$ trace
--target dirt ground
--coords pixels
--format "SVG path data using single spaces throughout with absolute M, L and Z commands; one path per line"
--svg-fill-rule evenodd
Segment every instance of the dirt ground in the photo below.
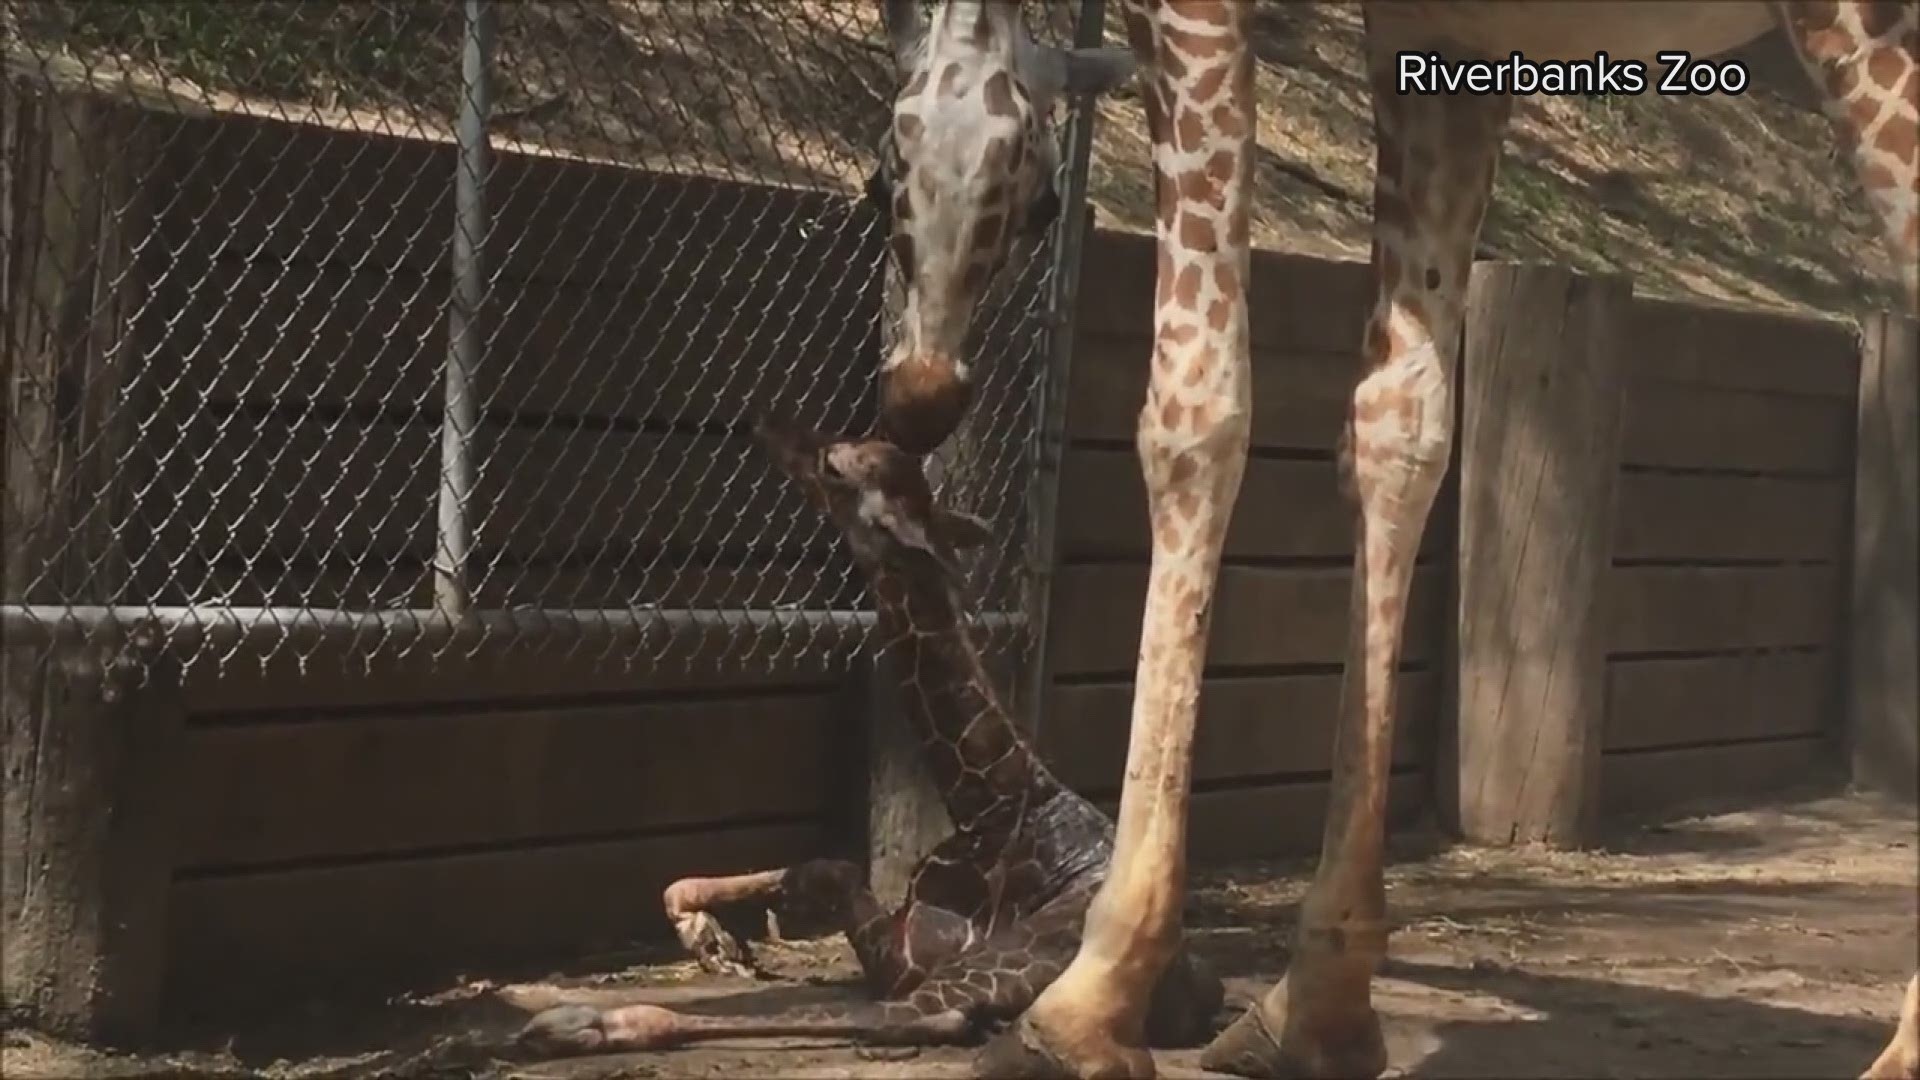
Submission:
M 1863 796 L 1803 797 L 1791 803 L 1622 831 L 1591 853 L 1444 848 L 1418 835 L 1398 842 L 1388 891 L 1397 928 L 1375 996 L 1392 1046 L 1391 1075 L 1499 1077 L 1853 1077 L 1889 1035 L 1902 984 L 1916 961 L 1916 904 L 1920 902 L 1914 810 Z M 699 1049 L 533 1064 L 501 1062 L 489 1052 L 532 1011 L 560 1001 L 729 999 L 729 1006 L 757 1010 L 851 995 L 851 954 L 838 942 L 761 944 L 760 957 L 780 978 L 764 982 L 712 979 L 665 955 L 583 958 L 563 977 L 499 985 L 471 981 L 396 998 L 375 1009 L 310 1011 L 259 1030 L 201 1034 L 196 1043 L 219 1050 L 147 1057 L 101 1054 L 19 1030 L 7 1031 L 0 1072 L 9 1078 L 176 1076 L 394 1076 L 609 1080 L 616 1077 L 957 1077 L 966 1075 L 967 1049 L 882 1054 L 815 1042 L 713 1044 Z M 1286 937 L 1311 864 L 1303 860 L 1211 870 L 1200 875 L 1187 917 L 1196 945 L 1229 979 L 1223 1022 L 1284 969 Z M 1203 1076 L 1192 1049 L 1161 1054 L 1163 1076 Z

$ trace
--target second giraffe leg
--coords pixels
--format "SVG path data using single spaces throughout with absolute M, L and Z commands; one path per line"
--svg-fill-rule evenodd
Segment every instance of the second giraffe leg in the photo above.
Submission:
M 1371 981 L 1387 947 L 1383 857 L 1397 669 L 1414 564 L 1431 508 L 1446 471 L 1452 435 L 1452 384 L 1459 326 L 1473 247 L 1483 217 L 1511 98 L 1403 96 L 1393 93 L 1387 70 L 1374 61 L 1374 102 L 1378 148 L 1373 265 L 1377 294 L 1363 346 L 1365 369 L 1353 396 L 1342 460 L 1359 511 L 1350 626 L 1327 817 L 1318 869 L 1300 910 L 1296 941 L 1288 974 L 1209 1046 L 1201 1060 L 1210 1069 L 1247 1076 L 1376 1076 L 1387 1066 L 1385 1047 L 1371 1000 Z
M 1137 448 L 1147 491 L 1152 550 L 1139 647 L 1127 761 L 1109 873 L 1088 908 L 1083 941 L 1070 964 L 1018 1023 L 986 1046 L 975 1067 L 988 1076 L 1153 1076 L 1155 1064 L 1143 1045 L 1150 992 L 1181 944 L 1191 760 L 1201 678 L 1224 539 L 1245 466 L 1252 415 L 1247 331 L 1248 225 L 1255 111 L 1245 21 L 1249 5 L 1223 0 L 1130 0 L 1126 10 L 1129 38 L 1153 75 L 1144 98 L 1153 142 L 1158 254 L 1154 344 L 1145 403 L 1139 417 Z

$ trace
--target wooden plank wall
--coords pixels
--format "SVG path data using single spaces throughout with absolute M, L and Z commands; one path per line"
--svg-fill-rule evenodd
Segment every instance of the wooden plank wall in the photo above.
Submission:
M 1610 597 L 1608 702 L 1602 772 L 1602 809 L 1608 813 L 1676 810 L 1695 800 L 1755 794 L 1813 776 L 1831 757 L 1837 731 L 1858 347 L 1854 332 L 1843 324 L 1642 299 L 1633 305 Z
M 844 707 L 844 654 L 744 673 L 710 661 L 749 642 L 681 641 L 663 673 L 621 673 L 596 644 L 543 652 L 377 655 L 364 674 L 344 675 L 339 651 L 232 660 L 191 674 L 182 831 L 170 904 L 170 994 L 176 1009 L 207 1001 L 541 956 L 663 932 L 659 893 L 672 877 L 780 865 L 827 849 L 853 723 Z M 880 247 L 843 199 L 500 154 L 490 184 L 490 343 L 484 360 L 477 564 L 497 569 L 474 590 L 484 605 L 768 607 L 843 569 L 827 527 L 772 472 L 741 431 L 750 411 L 780 400 L 811 421 L 852 426 L 868 406 L 869 369 L 846 361 L 873 356 L 877 295 L 864 285 Z M 439 367 L 445 356 L 454 157 L 450 146 L 229 117 L 171 122 L 157 294 L 172 316 L 152 355 L 173 374 L 179 438 L 153 442 L 164 498 L 154 500 L 143 592 L 158 602 L 425 604 L 435 516 Z
M 1257 251 L 1251 321 L 1255 394 L 1251 453 L 1221 570 L 1195 752 L 1190 852 L 1199 862 L 1310 852 L 1319 844 L 1347 623 L 1353 519 L 1350 505 L 1338 491 L 1334 449 L 1348 400 L 1371 289 L 1365 265 Z M 1145 395 L 1154 279 L 1153 238 L 1098 231 L 1088 241 L 1068 408 L 1069 439 L 1058 511 L 1060 549 L 1048 643 L 1054 681 L 1041 724 L 1041 746 L 1065 781 L 1109 805 L 1116 803 L 1123 772 L 1149 547 L 1144 491 L 1134 447 L 1136 417 Z M 1396 798 L 1403 812 L 1424 801 L 1424 767 L 1439 705 L 1447 546 L 1452 532 L 1453 490 L 1449 484 L 1429 528 L 1410 606 L 1396 758 Z

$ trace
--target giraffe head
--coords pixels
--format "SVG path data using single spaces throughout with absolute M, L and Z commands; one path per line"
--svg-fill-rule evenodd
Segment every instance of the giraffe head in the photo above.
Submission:
M 956 553 L 979 546 L 992 536 L 988 525 L 978 518 L 937 505 L 919 460 L 883 440 L 834 439 L 779 419 L 767 418 L 756 425 L 755 434 L 783 474 L 798 485 L 810 504 L 828 516 L 846 537 L 855 558 L 868 573 L 894 571 L 919 581 L 929 572 L 958 587 L 963 577 Z
M 1098 93 L 1116 88 L 1133 73 L 1133 57 L 1124 49 L 1063 49 L 1039 45 L 1027 33 L 1014 0 L 945 0 L 927 21 L 918 0 L 886 0 L 888 32 L 901 83 L 876 169 L 867 183 L 867 199 L 889 220 L 891 257 L 906 287 L 901 339 L 883 365 L 879 434 L 910 453 L 925 454 L 941 444 L 959 423 L 972 396 L 972 377 L 964 353 L 975 309 L 995 273 L 1007 262 L 1016 238 L 1041 236 L 1060 212 L 1055 185 L 1057 149 L 1049 127 L 1053 104 L 1064 94 Z

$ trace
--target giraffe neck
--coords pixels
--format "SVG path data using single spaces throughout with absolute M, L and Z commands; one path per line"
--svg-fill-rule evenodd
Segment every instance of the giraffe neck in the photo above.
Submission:
M 906 711 L 925 749 L 924 757 L 956 830 L 983 830 L 994 820 L 1010 826 L 1026 809 L 1057 793 L 1060 787 L 1028 745 L 998 697 L 972 639 L 960 617 L 959 606 L 945 577 L 929 564 L 925 570 L 885 568 L 871 574 L 875 601 L 887 644 L 902 665 L 901 686 Z

